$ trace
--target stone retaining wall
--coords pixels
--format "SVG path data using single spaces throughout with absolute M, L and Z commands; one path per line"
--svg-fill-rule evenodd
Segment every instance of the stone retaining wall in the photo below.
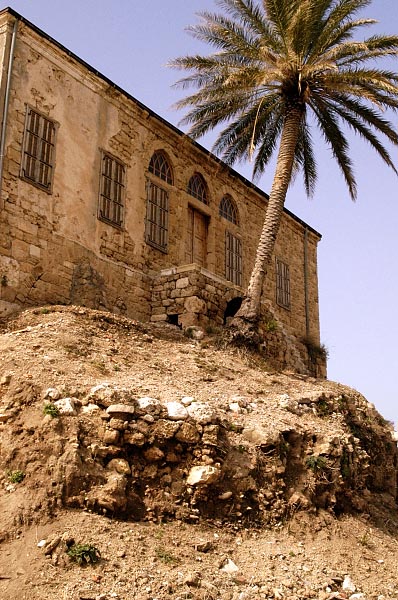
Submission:
M 186 328 L 191 326 L 224 325 L 224 315 L 229 301 L 234 298 L 243 296 L 243 290 L 227 281 L 194 264 L 163 270 L 155 279 L 152 289 L 152 311 L 151 322 L 167 321 Z

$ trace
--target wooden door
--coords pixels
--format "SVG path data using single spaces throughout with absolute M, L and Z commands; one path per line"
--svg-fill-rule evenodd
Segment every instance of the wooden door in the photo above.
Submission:
M 188 264 L 195 263 L 201 266 L 206 266 L 207 246 L 207 217 L 198 211 L 188 206 L 188 221 L 186 243 L 186 261 Z

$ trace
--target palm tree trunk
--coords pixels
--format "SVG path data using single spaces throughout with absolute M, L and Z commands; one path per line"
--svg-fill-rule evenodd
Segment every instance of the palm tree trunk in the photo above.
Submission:
M 232 326 L 241 329 L 256 327 L 260 314 L 261 299 L 265 277 L 274 249 L 277 235 L 280 227 L 287 190 L 291 180 L 296 145 L 298 140 L 303 110 L 299 107 L 295 107 L 288 112 L 283 127 L 275 174 L 269 199 L 262 231 L 246 296 L 239 311 L 232 322 Z

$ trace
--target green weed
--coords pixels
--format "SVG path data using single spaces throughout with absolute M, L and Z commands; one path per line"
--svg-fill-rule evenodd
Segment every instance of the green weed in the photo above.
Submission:
M 59 409 L 55 404 L 51 403 L 46 403 L 43 408 L 43 411 L 44 415 L 48 415 L 52 417 L 53 418 L 59 417 L 60 413 Z
M 155 550 L 156 555 L 160 560 L 166 564 L 176 564 L 180 562 L 180 559 L 176 557 L 170 553 L 162 547 L 157 547 Z
M 306 466 L 310 469 L 316 473 L 325 469 L 326 469 L 327 465 L 327 460 L 325 457 L 321 456 L 312 455 L 308 457 L 307 457 L 305 461 Z
M 80 565 L 84 565 L 93 564 L 99 561 L 101 554 L 99 550 L 94 546 L 90 544 L 73 544 L 66 552 L 72 561 L 76 562 Z
M 25 478 L 25 474 L 23 471 L 19 470 L 15 470 L 13 471 L 7 471 L 7 475 L 10 482 L 13 484 L 21 483 L 24 479 Z

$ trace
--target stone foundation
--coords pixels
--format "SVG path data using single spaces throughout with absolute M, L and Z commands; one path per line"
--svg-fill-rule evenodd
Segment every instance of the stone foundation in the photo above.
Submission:
M 243 297 L 243 290 L 195 264 L 162 270 L 159 275 L 155 278 L 152 290 L 152 312 L 151 321 L 156 322 L 163 321 L 170 322 L 185 328 L 192 326 L 206 327 L 208 325 L 222 326 L 225 322 L 225 315 L 228 303 L 234 298 Z
M 240 300 L 244 294 L 242 289 L 194 264 L 162 270 L 160 275 L 155 278 L 152 290 L 152 322 L 168 322 L 186 329 L 192 327 L 210 328 L 225 325 L 240 307 Z M 299 373 L 326 378 L 326 356 L 319 347 L 317 352 L 314 344 L 306 344 L 289 332 L 278 317 L 271 303 L 267 301 L 263 303 L 260 333 L 264 340 L 264 351 L 271 365 L 277 370 L 290 369 Z

